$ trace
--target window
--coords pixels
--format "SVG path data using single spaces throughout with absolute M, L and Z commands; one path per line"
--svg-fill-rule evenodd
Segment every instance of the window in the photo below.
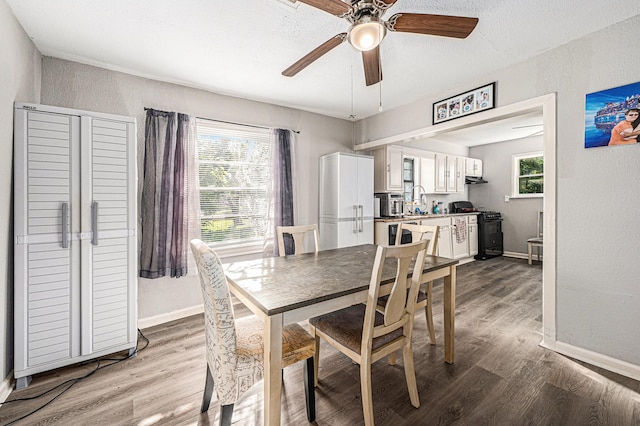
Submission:
M 201 213 L 201 226 L 202 240 L 218 249 L 233 248 L 238 254 L 262 251 L 271 213 L 271 160 L 272 146 L 269 130 L 198 119 L 196 124 Z
M 414 160 L 409 158 L 405 158 L 403 162 L 403 189 L 405 202 L 406 204 L 412 202 L 413 196 L 412 191 L 411 191 L 414 185 Z
M 522 154 L 513 156 L 513 197 L 539 197 L 543 195 L 544 177 L 544 157 L 542 152 Z

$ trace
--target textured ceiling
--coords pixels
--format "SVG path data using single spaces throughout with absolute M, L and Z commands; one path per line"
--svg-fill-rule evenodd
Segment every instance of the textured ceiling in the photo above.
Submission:
M 465 82 L 510 64 L 516 63 L 640 13 L 640 3 L 636 0 L 484 0 L 480 1 L 444 0 L 399 0 L 384 16 L 400 12 L 413 12 L 478 17 L 479 24 L 470 36 L 463 40 L 404 33 L 389 33 L 380 46 L 384 80 L 381 85 L 365 87 L 361 57 L 347 42 L 340 45 L 291 79 L 281 76 L 283 70 L 329 38 L 348 29 L 348 22 L 305 4 L 293 6 L 286 0 L 99 0 L 6 0 L 25 30 L 43 54 L 137 75 L 209 90 L 214 92 L 296 108 L 336 117 L 361 119 L 377 113 L 380 98 L 385 111 L 443 91 L 446 87 L 466 87 Z

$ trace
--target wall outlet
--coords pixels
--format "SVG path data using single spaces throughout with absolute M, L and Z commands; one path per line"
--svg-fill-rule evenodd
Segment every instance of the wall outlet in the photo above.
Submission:
M 506 195 L 504 197 L 504 202 L 507 203 L 510 201 L 510 196 Z

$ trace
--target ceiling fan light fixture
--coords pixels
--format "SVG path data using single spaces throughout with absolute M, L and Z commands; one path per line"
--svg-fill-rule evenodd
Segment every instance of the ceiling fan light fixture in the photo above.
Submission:
M 361 51 L 368 51 L 378 46 L 386 34 L 386 28 L 379 20 L 368 17 L 363 17 L 351 27 L 348 33 L 347 38 L 350 44 L 357 49 Z

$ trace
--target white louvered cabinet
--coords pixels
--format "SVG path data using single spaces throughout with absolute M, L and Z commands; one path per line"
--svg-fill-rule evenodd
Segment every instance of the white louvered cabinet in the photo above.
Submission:
M 14 373 L 18 389 L 28 385 L 33 374 L 127 349 L 131 352 L 135 349 L 137 338 L 137 295 L 136 186 L 136 126 L 134 118 L 30 104 L 16 104 L 14 112 L 14 186 L 15 200 L 14 223 L 14 308 L 15 342 Z

